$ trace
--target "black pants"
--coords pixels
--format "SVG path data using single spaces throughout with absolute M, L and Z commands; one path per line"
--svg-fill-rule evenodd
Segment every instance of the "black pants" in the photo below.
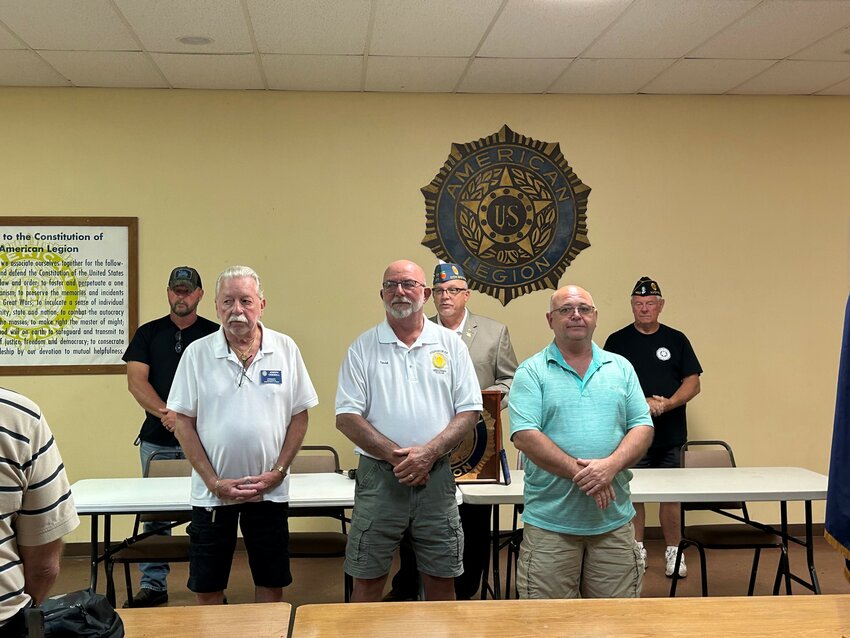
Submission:
M 24 608 L 19 611 L 2 625 L 0 625 L 0 638 L 24 638 L 27 634 L 27 626 L 24 617 L 28 609 Z
M 459 511 L 464 537 L 463 574 L 455 578 L 455 591 L 457 600 L 467 600 L 472 598 L 478 590 L 481 583 L 484 566 L 490 550 L 490 519 L 492 510 L 490 505 L 460 504 Z M 405 534 L 400 546 L 400 566 L 392 581 L 392 593 L 399 598 L 417 598 L 419 591 L 419 574 L 413 549 L 409 536 Z

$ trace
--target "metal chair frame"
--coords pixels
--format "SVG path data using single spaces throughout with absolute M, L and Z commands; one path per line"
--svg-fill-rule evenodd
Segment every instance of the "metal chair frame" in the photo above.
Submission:
M 681 529 L 682 535 L 672 576 L 670 596 L 676 595 L 680 564 L 686 548 L 693 546 L 697 549 L 700 559 L 702 596 L 708 596 L 706 549 L 754 549 L 754 554 L 747 595 L 754 594 L 761 549 L 780 549 L 780 558 L 774 583 L 773 594 L 778 594 L 783 576 L 786 583 L 786 593 L 791 594 L 787 547 L 772 528 L 750 519 L 745 501 L 730 502 L 681 503 Z M 736 467 L 734 455 L 728 443 L 720 440 L 690 441 L 682 445 L 682 467 Z M 745 525 L 705 525 L 687 526 L 685 519 L 687 511 L 710 511 Z M 714 450 L 690 450 L 701 447 L 714 447 Z M 740 510 L 739 514 L 728 510 Z

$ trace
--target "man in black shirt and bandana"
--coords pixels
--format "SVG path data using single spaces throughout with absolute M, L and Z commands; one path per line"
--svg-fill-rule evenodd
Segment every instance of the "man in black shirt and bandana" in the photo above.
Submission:
M 167 294 L 170 310 L 168 315 L 140 326 L 134 335 L 123 357 L 127 364 L 128 390 L 147 414 L 135 443 L 139 445 L 143 472 L 151 455 L 159 453 L 158 458 L 185 458 L 172 431 L 175 420 L 175 413 L 166 409 L 166 402 L 177 367 L 183 352 L 190 343 L 217 330 L 218 324 L 197 315 L 197 307 L 203 297 L 201 277 L 193 267 L 181 266 L 172 271 L 168 281 Z M 166 577 L 169 571 L 168 563 L 141 563 L 140 568 L 142 575 L 139 593 L 125 607 L 152 607 L 168 601 Z M 153 524 L 145 524 L 146 531 Z
M 649 406 L 655 430 L 653 442 L 645 457 L 634 466 L 640 468 L 654 468 L 677 467 L 681 466 L 680 449 L 687 439 L 686 404 L 700 392 L 700 376 L 702 369 L 687 337 L 681 332 L 659 323 L 658 318 L 665 304 L 658 283 L 648 277 L 641 277 L 632 291 L 631 306 L 635 320 L 632 324 L 610 335 L 604 346 L 605 350 L 624 356 L 634 367 Z M 660 523 L 667 547 L 665 555 L 667 577 L 672 577 L 680 538 L 680 505 L 676 503 L 661 503 L 659 513 Z M 643 504 L 634 503 L 636 514 L 634 519 L 635 537 L 646 560 L 644 544 L 645 510 Z M 681 578 L 688 574 L 683 556 L 678 570 Z

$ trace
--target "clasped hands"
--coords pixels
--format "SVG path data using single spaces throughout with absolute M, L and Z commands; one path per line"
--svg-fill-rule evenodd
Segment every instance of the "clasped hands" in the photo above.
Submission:
M 647 403 L 652 417 L 656 417 L 659 416 L 667 411 L 669 403 L 669 399 L 659 395 L 654 395 L 645 399 Z
M 424 485 L 428 482 L 431 470 L 436 459 L 435 455 L 424 445 L 393 450 L 393 460 L 398 461 L 394 464 L 394 474 L 401 484 L 408 486 L 415 486 Z
M 242 502 L 253 502 L 262 501 L 262 495 L 280 485 L 284 477 L 277 470 L 271 470 L 256 476 L 248 476 L 237 479 L 217 479 L 215 490 L 212 490 L 217 497 L 223 500 Z
M 613 479 L 616 473 L 615 469 L 607 459 L 577 459 L 576 462 L 581 469 L 572 477 L 573 482 L 586 494 L 593 497 L 599 509 L 606 509 L 615 499 L 615 494 L 612 484 Z

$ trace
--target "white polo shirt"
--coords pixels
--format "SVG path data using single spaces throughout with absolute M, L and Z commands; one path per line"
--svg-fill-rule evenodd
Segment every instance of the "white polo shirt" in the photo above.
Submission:
M 262 325 L 262 341 L 260 349 L 248 369 L 244 371 L 235 354 L 228 348 L 222 327 L 216 332 L 192 343 L 185 351 L 180 361 L 167 402 L 168 409 L 195 418 L 198 435 L 210 462 L 220 478 L 235 479 L 268 471 L 276 465 L 292 416 L 318 404 L 318 399 L 298 348 L 290 337 Z M 193 471 L 191 505 L 205 507 L 225 504 L 208 490 L 197 473 Z M 289 476 L 280 485 L 263 496 L 264 500 L 288 502 Z
M 400 341 L 386 321 L 360 335 L 350 347 L 340 369 L 336 401 L 336 414 L 352 413 L 363 417 L 382 434 L 401 447 L 424 445 L 440 433 L 458 412 L 482 410 L 481 393 L 467 347 L 455 333 L 430 321 L 424 320 L 423 330 L 410 349 Z M 369 455 L 357 446 L 356 452 Z

